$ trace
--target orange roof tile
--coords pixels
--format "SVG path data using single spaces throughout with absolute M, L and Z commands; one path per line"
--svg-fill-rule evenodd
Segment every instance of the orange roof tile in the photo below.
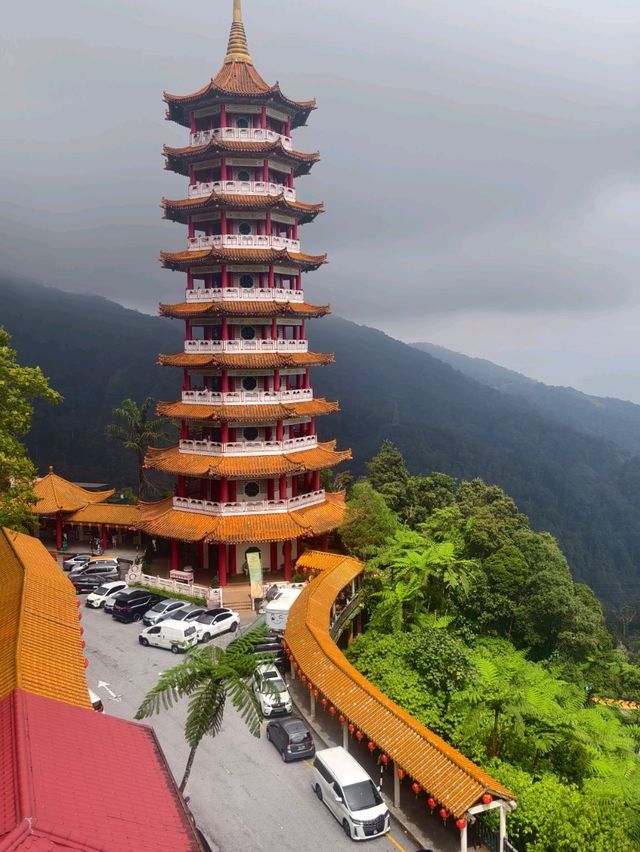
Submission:
M 308 173 L 313 165 L 320 160 L 319 152 L 308 153 L 291 150 L 283 146 L 281 139 L 271 142 L 231 141 L 213 137 L 209 142 L 203 145 L 192 145 L 181 147 L 164 146 L 163 153 L 166 158 L 166 169 L 188 177 L 190 165 L 215 156 L 224 154 L 266 157 L 271 156 L 285 162 L 292 167 L 294 176 L 301 176 Z
M 219 456 L 180 452 L 178 446 L 167 448 L 150 448 L 145 461 L 145 467 L 172 474 L 199 477 L 227 477 L 241 479 L 248 479 L 286 474 L 293 474 L 329 468 L 351 458 L 351 451 L 336 452 L 335 447 L 336 441 L 320 444 L 316 448 L 278 455 L 252 456 Z
M 177 270 L 184 270 L 221 262 L 237 264 L 288 264 L 306 271 L 310 271 L 318 268 L 326 262 L 326 255 L 313 256 L 302 253 L 294 253 L 287 250 L 265 249 L 234 249 L 222 248 L 220 249 L 189 250 L 178 252 L 161 252 L 160 258 L 162 265 L 166 268 Z
M 333 362 L 334 358 L 333 354 L 301 353 L 280 353 L 210 354 L 206 353 L 202 354 L 180 353 L 169 355 L 159 354 L 158 363 L 163 366 L 174 366 L 195 370 L 203 368 L 273 369 L 277 368 L 314 366 L 325 365 Z
M 139 527 L 149 535 L 165 538 L 173 538 L 188 542 L 206 541 L 210 543 L 221 542 L 230 543 L 279 541 L 325 534 L 339 526 L 344 519 L 345 507 L 344 492 L 327 493 L 325 503 L 286 513 L 261 514 L 246 516 L 214 516 L 173 510 L 171 497 L 153 504 L 141 504 L 143 518 Z
M 0 529 L 0 700 L 16 688 L 85 708 L 91 707 L 84 675 L 84 666 L 75 590 L 39 540 L 8 529 Z
M 72 512 L 91 504 L 103 502 L 113 495 L 114 489 L 97 492 L 88 491 L 54 474 L 51 467 L 47 475 L 37 480 L 34 486 L 37 502 L 35 508 L 35 512 L 40 515 L 56 514 L 60 512 Z
M 427 792 L 445 806 L 455 818 L 462 817 L 470 806 L 480 803 L 483 793 L 509 801 L 515 798 L 510 791 L 419 722 L 376 688 L 348 662 L 329 634 L 331 608 L 341 591 L 350 586 L 352 580 L 362 573 L 364 566 L 356 559 L 311 551 L 304 554 L 297 564 L 321 569 L 321 573 L 304 588 L 290 612 L 285 633 L 285 641 L 305 675 L 325 694 L 328 700 Z
M 287 316 L 300 316 L 305 318 L 322 317 L 330 312 L 330 305 L 319 306 L 296 302 L 256 301 L 238 301 L 185 302 L 176 304 L 160 304 L 159 309 L 161 315 L 176 318 L 195 317 L 211 315 L 220 316 L 266 317 Z
M 227 208 L 255 210 L 276 210 L 292 213 L 301 224 L 310 222 L 320 213 L 324 212 L 324 204 L 306 204 L 299 202 L 290 201 L 282 194 L 274 196 L 238 195 L 213 192 L 210 195 L 192 199 L 188 198 L 184 199 L 174 200 L 163 198 L 161 204 L 165 212 L 165 218 L 186 224 L 189 216 L 196 212 Z
M 140 514 L 138 505 L 106 504 L 91 505 L 79 510 L 65 518 L 65 523 L 76 524 L 103 524 L 110 526 L 136 527 Z
M 321 416 L 339 411 L 339 406 L 337 402 L 328 402 L 324 399 L 320 398 L 310 401 L 284 404 L 280 403 L 257 405 L 222 405 L 194 404 L 184 403 L 180 401 L 157 403 L 157 415 L 178 419 L 217 422 L 232 421 L 258 423 L 304 416 Z

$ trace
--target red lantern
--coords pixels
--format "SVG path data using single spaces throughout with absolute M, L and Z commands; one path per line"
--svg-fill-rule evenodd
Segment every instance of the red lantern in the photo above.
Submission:
M 84 631 L 84 628 L 81 626 L 79 629 L 80 635 L 83 635 Z
M 363 739 L 364 735 L 362 731 L 358 730 L 357 730 L 355 734 L 356 737 L 358 741 L 361 741 Z
M 445 821 L 446 821 L 449 815 L 449 813 L 447 809 L 443 807 L 439 810 L 439 814 L 441 818 Z
M 84 649 L 86 645 L 86 643 L 83 639 L 82 641 L 81 639 L 80 644 L 81 649 Z
M 301 683 L 304 684 L 306 683 L 306 676 L 303 674 L 301 677 Z
M 485 793 L 482 797 L 482 803 L 486 805 L 490 804 L 493 800 L 493 798 L 491 794 Z
M 355 725 L 353 723 L 349 723 L 348 728 L 348 732 L 351 734 L 353 734 L 355 729 Z
M 77 614 L 77 619 L 79 622 L 82 618 L 82 615 L 80 611 L 78 611 Z
M 84 659 L 84 666 L 86 669 L 89 665 L 89 661 L 85 658 Z
M 335 715 L 336 711 L 336 709 L 334 706 L 330 706 L 329 708 L 329 712 L 332 716 Z
M 383 753 L 380 757 L 380 763 L 381 763 L 385 766 L 387 766 L 388 762 L 388 757 L 387 755 Z
M 328 701 L 326 697 L 323 697 L 321 700 L 321 704 L 323 708 L 326 708 L 328 703 Z
M 403 769 L 399 768 L 396 773 L 398 778 L 401 780 L 403 780 L 405 776 L 405 772 Z
M 313 694 L 315 698 L 317 698 L 319 694 L 319 690 L 316 688 L 313 689 Z
M 344 715 L 340 714 L 338 718 L 339 724 L 342 725 L 345 723 L 346 719 L 346 718 Z
M 429 797 L 427 800 L 427 804 L 429 808 L 432 812 L 437 806 L 437 802 L 433 797 Z
M 75 604 L 79 609 L 80 605 L 80 600 L 76 598 Z
M 416 796 L 420 793 L 421 789 L 421 785 L 414 781 L 411 788 Z
M 467 824 L 466 819 L 462 818 L 460 818 L 456 820 L 456 827 L 461 831 L 465 828 Z
M 308 681 L 307 683 L 307 687 L 310 691 L 311 690 L 313 689 L 313 685 L 311 681 Z

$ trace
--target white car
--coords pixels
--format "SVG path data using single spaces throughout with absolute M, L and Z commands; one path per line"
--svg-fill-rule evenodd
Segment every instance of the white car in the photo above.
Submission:
M 263 715 L 267 717 L 278 715 L 289 715 L 292 711 L 292 701 L 286 685 L 279 670 L 273 665 L 261 665 L 256 668 L 252 680 L 252 687 L 260 706 Z
M 167 649 L 175 654 L 184 653 L 197 643 L 196 629 L 191 622 L 168 619 L 157 624 L 147 627 L 139 634 L 139 643 L 146 647 L 150 645 Z
M 214 637 L 227 632 L 235 632 L 238 628 L 240 621 L 239 613 L 226 608 L 214 608 L 199 616 L 193 623 L 196 628 L 199 642 L 207 642 Z
M 127 588 L 127 584 L 123 581 L 113 581 L 101 585 L 88 595 L 86 601 L 86 606 L 98 609 L 105 606 L 106 602 L 118 592 Z

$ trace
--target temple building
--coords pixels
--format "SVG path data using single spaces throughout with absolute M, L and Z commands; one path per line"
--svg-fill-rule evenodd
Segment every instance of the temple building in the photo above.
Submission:
M 324 492 L 319 473 L 351 457 L 349 451 L 337 452 L 334 441 L 318 441 L 317 418 L 337 410 L 337 403 L 314 397 L 310 368 L 331 363 L 333 355 L 308 351 L 307 321 L 328 314 L 329 306 L 308 303 L 302 286 L 303 273 L 319 269 L 327 256 L 306 254 L 301 249 L 300 229 L 324 210 L 322 205 L 297 201 L 296 178 L 308 174 L 320 155 L 296 151 L 291 132 L 304 125 L 316 101 L 294 101 L 283 95 L 278 84 L 268 85 L 256 71 L 248 47 L 239 0 L 234 0 L 231 31 L 223 67 L 207 85 L 190 95 L 165 94 L 167 118 L 186 128 L 187 145 L 164 148 L 167 169 L 187 178 L 186 197 L 162 202 L 165 218 L 188 228 L 185 250 L 161 253 L 162 266 L 185 274 L 187 290 L 179 303 L 160 305 L 161 314 L 184 322 L 184 349 L 180 353 L 159 355 L 159 363 L 182 370 L 182 398 L 158 404 L 158 413 L 180 423 L 180 439 L 174 447 L 149 450 L 146 467 L 176 476 L 175 496 L 141 507 L 141 529 L 154 538 L 171 540 L 171 567 L 178 569 L 187 563 L 216 576 L 221 587 L 246 568 L 248 552 L 259 552 L 264 570 L 280 572 L 289 580 L 295 560 L 308 545 L 327 548 L 328 534 L 343 521 L 344 494 Z

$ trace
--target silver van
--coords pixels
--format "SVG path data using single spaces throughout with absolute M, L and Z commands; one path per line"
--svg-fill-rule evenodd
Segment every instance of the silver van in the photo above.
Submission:
M 354 840 L 370 839 L 388 833 L 390 826 L 390 815 L 378 788 L 360 764 L 342 746 L 316 751 L 312 773 L 312 786 L 318 798 L 325 803 L 327 807 L 342 826 L 347 837 Z
M 145 628 L 139 635 L 139 641 L 141 645 L 146 646 L 152 645 L 171 650 L 173 654 L 184 653 L 191 647 L 197 644 L 197 628 L 189 622 L 180 622 L 169 619 L 158 624 Z

